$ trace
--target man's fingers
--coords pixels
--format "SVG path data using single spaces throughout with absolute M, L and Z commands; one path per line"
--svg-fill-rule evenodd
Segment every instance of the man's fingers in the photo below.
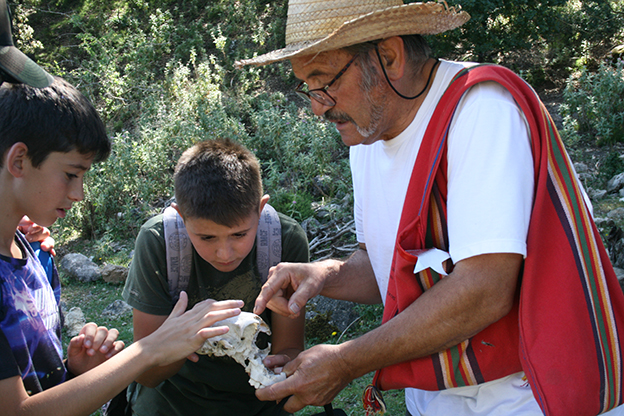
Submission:
M 286 317 L 292 317 L 292 312 L 289 308 L 289 300 L 281 297 L 277 297 L 272 299 L 267 303 L 267 307 L 272 311 Z
M 277 283 L 277 281 L 269 279 L 263 286 L 260 293 L 256 299 L 253 311 L 256 314 L 261 314 L 266 308 L 269 302 L 277 295 L 279 296 L 281 294 L 282 290 Z
M 290 395 L 294 394 L 294 386 L 292 381 L 289 377 L 286 380 L 276 383 L 268 387 L 257 389 L 255 394 L 258 399 L 262 401 L 278 401 Z
M 308 300 L 316 296 L 316 294 L 311 286 L 307 285 L 302 285 L 293 293 L 288 301 L 287 309 L 289 313 L 288 317 L 289 316 L 293 318 L 299 316 L 299 313 L 303 310 L 305 310 L 305 306 Z
M 294 413 L 302 409 L 307 405 L 301 401 L 297 396 L 292 396 L 289 398 L 283 400 L 287 400 L 286 404 L 284 405 L 283 410 L 290 413 Z

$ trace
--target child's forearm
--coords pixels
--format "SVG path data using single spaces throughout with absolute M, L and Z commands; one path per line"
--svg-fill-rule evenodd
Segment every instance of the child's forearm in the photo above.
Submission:
M 155 364 L 148 349 L 139 344 L 135 343 L 96 368 L 59 385 L 29 397 L 24 388 L 20 377 L 3 380 L 0 384 L 0 396 L 3 400 L 3 414 L 10 416 L 26 415 L 73 416 L 88 415 L 94 412 L 108 400 L 121 391 L 141 373 Z
M 186 358 L 182 360 L 167 366 L 160 366 L 154 367 L 146 371 L 139 376 L 136 381 L 142 385 L 150 388 L 154 388 L 167 379 L 178 373 L 186 361 Z

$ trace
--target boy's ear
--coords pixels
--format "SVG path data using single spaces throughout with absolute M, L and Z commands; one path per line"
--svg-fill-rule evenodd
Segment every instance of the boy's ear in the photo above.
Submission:
M 28 146 L 21 142 L 16 143 L 7 151 L 5 161 L 5 165 L 10 173 L 15 177 L 21 177 L 24 173 L 25 163 L 29 161 L 27 154 L 28 154 Z
M 260 215 L 264 207 L 268 202 L 270 197 L 268 194 L 265 194 L 261 199 L 259 207 L 259 215 Z
M 183 220 L 184 218 L 184 217 L 180 210 L 179 205 L 178 207 L 177 203 L 172 202 L 171 205 L 171 207 L 175 209 L 178 213 Z

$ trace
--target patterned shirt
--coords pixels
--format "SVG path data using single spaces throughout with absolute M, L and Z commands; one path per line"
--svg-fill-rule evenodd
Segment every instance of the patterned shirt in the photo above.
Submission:
M 53 266 L 50 280 L 31 247 L 21 233 L 17 232 L 15 240 L 24 254 L 24 259 L 16 259 L 0 255 L 0 379 L 21 375 L 27 392 L 31 395 L 61 383 L 66 379 L 67 372 L 62 360 L 61 325 L 59 306 L 55 293 L 59 293 L 60 285 L 57 270 Z

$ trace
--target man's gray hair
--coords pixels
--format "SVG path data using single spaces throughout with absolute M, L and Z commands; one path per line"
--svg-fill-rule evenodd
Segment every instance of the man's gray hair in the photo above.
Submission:
M 369 90 L 379 82 L 379 76 L 375 64 L 376 56 L 370 53 L 380 41 L 373 41 L 354 45 L 343 48 L 345 51 L 354 55 L 359 53 L 359 58 L 362 75 L 362 85 L 365 90 Z M 406 60 L 413 76 L 419 73 L 422 67 L 429 57 L 431 53 L 431 49 L 424 37 L 420 35 L 404 35 L 399 37 L 402 37 L 406 53 Z

